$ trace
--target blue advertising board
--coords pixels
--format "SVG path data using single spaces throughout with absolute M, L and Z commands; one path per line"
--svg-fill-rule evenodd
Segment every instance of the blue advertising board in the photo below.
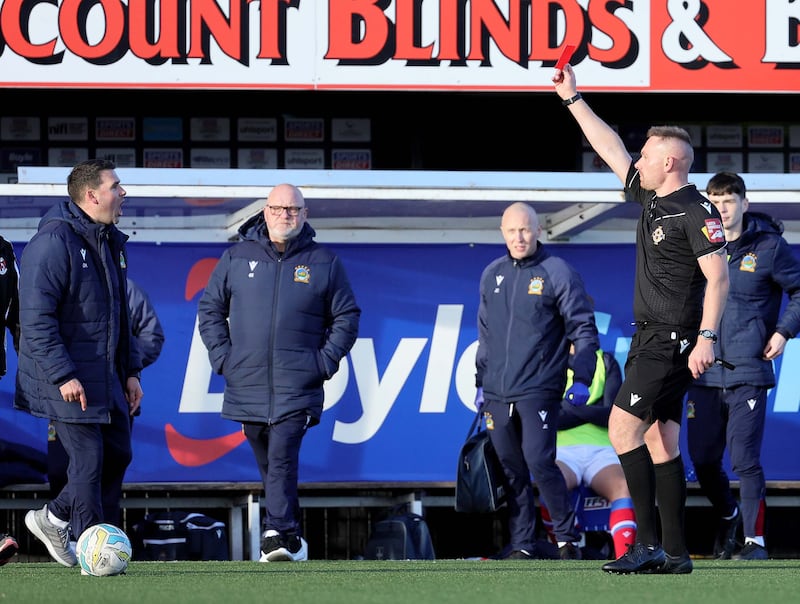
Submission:
M 501 242 L 495 245 L 445 244 L 337 244 L 329 246 L 342 256 L 362 311 L 359 338 L 335 377 L 326 384 L 326 401 L 321 423 L 308 432 L 301 453 L 300 482 L 339 481 L 454 481 L 457 455 L 473 416 L 475 350 L 477 345 L 478 280 L 485 265 L 506 251 Z M 155 244 L 133 243 L 129 245 L 129 274 L 151 295 L 167 336 L 161 358 L 144 372 L 142 414 L 134 424 L 134 459 L 125 478 L 129 482 L 259 481 L 258 471 L 238 424 L 219 418 L 224 381 L 212 372 L 196 328 L 198 299 L 225 244 Z M 552 252 L 563 257 L 579 270 L 595 303 L 602 347 L 614 352 L 623 367 L 633 329 L 631 315 L 634 257 L 632 244 L 547 245 Z M 798 367 L 800 343 L 792 339 L 776 365 L 780 380 L 769 396 L 763 460 L 768 480 L 800 480 L 800 411 L 800 372 L 781 371 L 781 367 Z M 0 428 L 3 438 L 46 449 L 46 422 L 12 409 L 16 357 L 9 346 L 9 374 L 0 381 Z

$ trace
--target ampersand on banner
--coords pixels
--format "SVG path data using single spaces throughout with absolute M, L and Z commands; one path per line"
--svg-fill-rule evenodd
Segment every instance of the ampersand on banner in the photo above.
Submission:
M 665 55 L 671 60 L 680 64 L 688 64 L 705 60 L 716 64 L 725 63 L 732 63 L 733 59 L 722 51 L 706 33 L 696 19 L 701 10 L 701 0 L 668 0 L 667 5 L 668 12 L 671 18 L 671 23 L 664 31 L 662 38 L 662 47 Z

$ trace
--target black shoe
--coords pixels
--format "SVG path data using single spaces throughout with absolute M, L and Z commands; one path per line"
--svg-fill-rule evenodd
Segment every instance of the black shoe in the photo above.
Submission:
M 531 553 L 523 549 L 518 550 L 514 550 L 511 552 L 503 559 L 508 560 L 531 560 L 535 559 Z
M 308 546 L 306 540 L 296 534 L 284 535 L 276 535 L 266 536 L 266 532 L 261 543 L 261 551 L 260 562 L 272 562 L 287 561 L 291 562 L 304 561 L 308 561 Z
M 690 574 L 693 570 L 693 563 L 691 558 L 687 552 L 678 556 L 672 556 L 666 553 L 664 563 L 660 566 L 653 569 L 642 571 L 642 574 Z
M 659 545 L 654 545 L 650 546 L 640 543 L 636 543 L 629 546 L 627 552 L 617 559 L 602 566 L 602 570 L 609 573 L 628 574 L 639 573 L 661 567 L 665 561 L 665 554 L 663 548 Z
M 768 560 L 768 553 L 765 547 L 753 542 L 747 542 L 740 552 L 732 557 L 735 560 Z
M 563 546 L 559 547 L 559 558 L 562 560 L 581 560 L 582 556 L 580 548 L 573 543 L 567 542 Z
M 286 544 L 285 546 L 288 553 L 290 561 L 307 561 L 308 557 L 308 546 L 306 540 L 295 534 L 286 537 Z
M 265 531 L 261 541 L 261 551 L 260 562 L 269 562 L 268 556 L 274 552 L 282 548 L 282 541 L 280 535 L 275 535 L 267 536 Z
M 742 521 L 740 510 L 736 508 L 734 517 L 729 519 L 721 518 L 719 526 L 713 552 L 714 559 L 721 560 L 730 560 L 737 543 L 736 539 L 738 529 Z

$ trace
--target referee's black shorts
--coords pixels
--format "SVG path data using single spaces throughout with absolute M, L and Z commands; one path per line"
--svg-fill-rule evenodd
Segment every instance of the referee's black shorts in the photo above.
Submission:
M 681 424 L 684 395 L 693 379 L 688 366 L 688 357 L 696 341 L 696 330 L 671 326 L 641 324 L 632 338 L 630 351 L 625 366 L 625 379 L 615 399 L 615 405 L 651 424 L 658 420 L 664 422 L 671 420 Z

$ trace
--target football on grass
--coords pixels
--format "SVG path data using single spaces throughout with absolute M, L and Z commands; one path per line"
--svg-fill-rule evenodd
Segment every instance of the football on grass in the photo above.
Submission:
M 94 576 L 112 576 L 122 574 L 126 571 L 132 554 L 131 542 L 125 532 L 113 525 L 106 523 L 102 523 L 90 527 L 81 534 L 77 542 L 76 551 L 78 562 L 83 574 Z

